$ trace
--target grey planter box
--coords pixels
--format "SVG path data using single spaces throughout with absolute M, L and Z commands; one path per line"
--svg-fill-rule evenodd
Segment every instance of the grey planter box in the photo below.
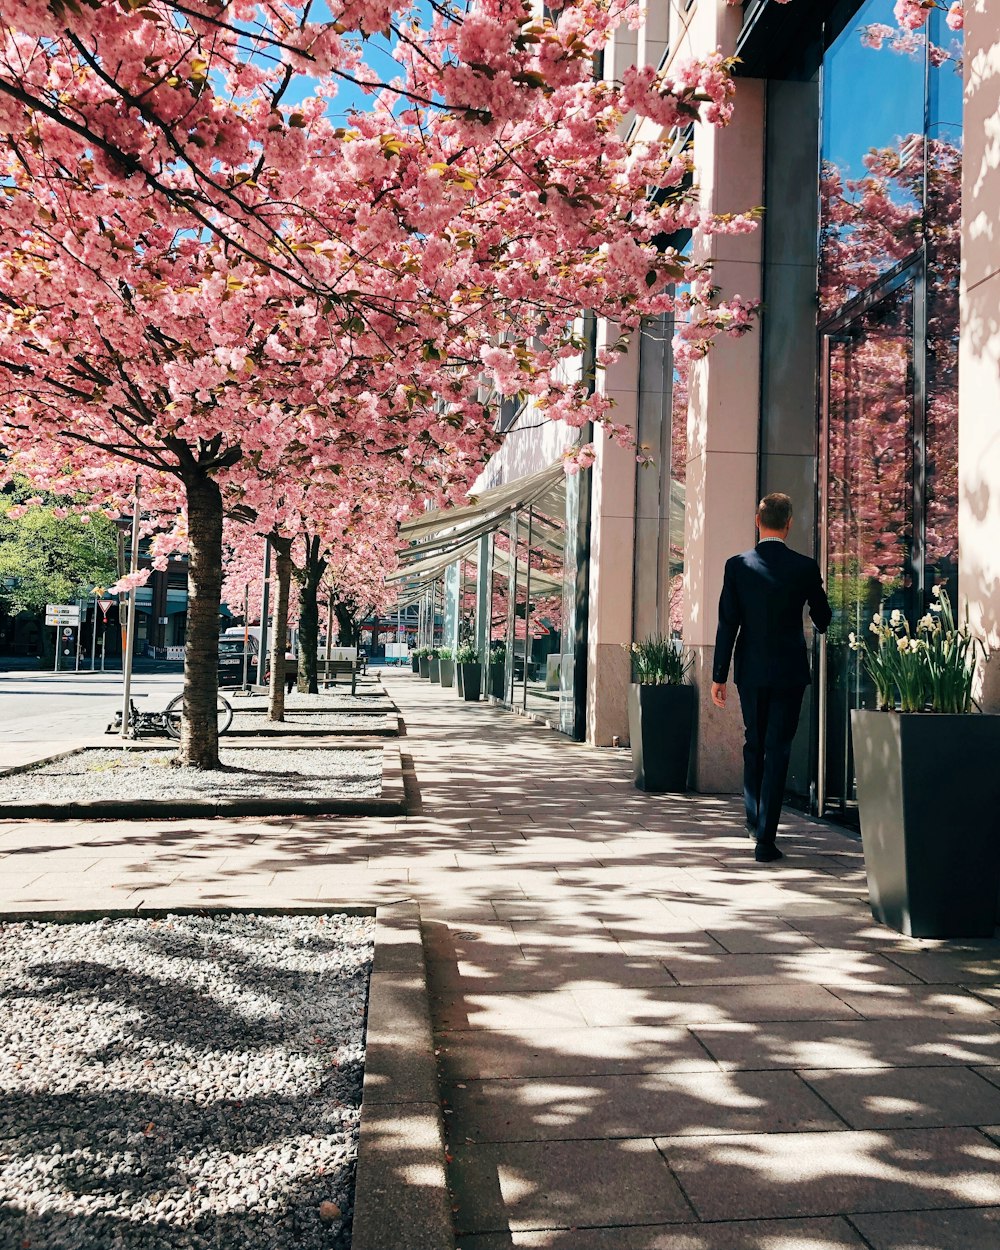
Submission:
M 850 713 L 863 845 L 872 913 L 879 921 L 909 936 L 929 938 L 992 937 L 996 925 L 1000 858 L 1000 715 L 902 714 L 859 710 Z
M 440 661 L 438 657 L 433 656 L 429 658 L 429 678 L 432 683 L 440 683 Z
M 426 657 L 419 657 L 418 664 L 418 670 L 420 678 L 428 679 L 430 676 L 430 658 L 425 656 Z
M 440 683 L 442 687 L 450 688 L 454 685 L 455 665 L 455 661 L 450 658 L 441 657 L 439 660 Z
M 466 701 L 479 701 L 481 696 L 482 672 L 482 665 L 478 663 L 461 663 L 456 665 L 457 684 L 459 696 Z
M 411 655 L 412 672 L 419 674 L 419 658 L 415 655 Z
M 690 685 L 649 685 L 632 683 L 629 688 L 628 697 L 629 730 L 635 784 L 637 788 L 652 792 L 683 792 L 687 791 L 697 691 Z

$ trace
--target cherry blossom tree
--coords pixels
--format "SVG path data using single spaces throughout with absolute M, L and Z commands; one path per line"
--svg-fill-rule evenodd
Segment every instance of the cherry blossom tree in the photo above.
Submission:
M 748 308 L 714 304 L 708 275 L 656 241 L 684 227 L 737 231 L 754 228 L 751 217 L 706 221 L 684 187 L 690 156 L 665 142 L 625 143 L 618 127 L 630 109 L 669 126 L 725 123 L 732 105 L 729 65 L 720 55 L 670 72 L 630 69 L 621 84 L 594 83 L 590 65 L 621 13 L 594 0 L 580 0 L 539 21 L 524 5 L 492 0 L 467 15 L 438 11 L 425 29 L 416 11 L 378 2 L 337 9 L 332 23 L 310 23 L 306 4 L 90 0 L 27 0 L 4 33 L 0 71 L 0 383 L 6 464 L 47 485 L 124 503 L 137 465 L 159 505 L 182 511 L 191 561 L 183 764 L 217 767 L 214 705 L 223 515 L 234 492 L 256 516 L 267 511 L 272 477 L 283 463 L 320 465 L 342 428 L 352 449 L 392 445 L 413 468 L 432 455 L 481 456 L 491 415 L 481 396 L 484 372 L 500 395 L 529 394 L 544 415 L 576 424 L 612 420 L 608 401 L 560 367 L 581 350 L 573 325 L 581 308 L 634 328 L 640 317 L 671 310 L 673 283 L 684 278 L 694 294 L 688 342 L 699 352 L 719 333 L 746 330 Z M 390 31 L 400 72 L 392 84 L 379 84 L 364 64 L 357 36 Z M 328 112 L 338 81 L 362 81 L 373 90 L 371 109 L 337 128 Z M 282 102 L 291 83 L 309 74 L 314 92 L 297 106 Z

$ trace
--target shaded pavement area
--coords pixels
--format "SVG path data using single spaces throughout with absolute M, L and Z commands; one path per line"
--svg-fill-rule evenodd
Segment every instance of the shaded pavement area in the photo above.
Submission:
M 644 795 L 632 787 L 627 752 L 595 751 L 495 709 L 471 704 L 410 674 L 386 672 L 383 678 L 406 723 L 402 746 L 413 810 L 408 817 L 0 825 L 0 909 L 304 903 L 414 898 L 421 903 L 459 1248 L 529 1247 L 604 1250 L 994 1250 L 1000 1239 L 1000 942 L 937 943 L 907 939 L 873 923 L 868 909 L 860 843 L 834 829 L 796 816 L 782 826 L 783 862 L 757 865 L 735 799 Z

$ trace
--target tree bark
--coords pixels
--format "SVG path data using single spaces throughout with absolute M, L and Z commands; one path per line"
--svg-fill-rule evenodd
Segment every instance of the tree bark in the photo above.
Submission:
M 319 636 L 319 616 L 318 589 L 328 563 L 322 557 L 320 539 L 305 535 L 305 557 L 302 569 L 297 574 L 299 582 L 299 614 L 298 691 L 305 693 L 319 693 L 317 667 Z
M 189 543 L 187 620 L 184 677 L 184 713 L 180 746 L 177 758 L 179 764 L 210 770 L 220 768 L 217 711 L 220 613 L 222 586 L 222 546 L 223 512 L 221 493 L 216 481 L 201 470 L 194 468 L 182 476 L 186 491 Z
M 358 644 L 360 632 L 356 606 L 353 602 L 341 601 L 334 601 L 334 611 L 338 624 L 338 646 L 354 646 Z
M 268 538 L 275 556 L 274 569 L 276 588 L 272 620 L 271 645 L 271 667 L 269 709 L 269 721 L 284 721 L 287 630 L 290 582 L 292 574 L 291 539 L 272 535 Z

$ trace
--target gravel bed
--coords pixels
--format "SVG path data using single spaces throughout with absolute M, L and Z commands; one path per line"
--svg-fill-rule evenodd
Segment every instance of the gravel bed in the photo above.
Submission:
M 17 923 L 0 927 L 0 1245 L 46 1250 L 349 1250 L 363 1069 L 365 1011 L 375 923 L 369 916 L 242 916 L 105 920 L 86 924 Z
M 382 788 L 382 754 L 380 750 L 348 750 L 249 748 L 220 750 L 222 771 L 206 771 L 172 765 L 173 754 L 158 750 L 89 749 L 22 773 L 0 777 L 0 802 L 34 803 L 41 802 L 214 798 L 378 797 Z
M 256 711 L 243 712 L 237 711 L 234 715 L 231 729 L 241 731 L 294 732 L 300 728 L 319 729 L 332 729 L 362 733 L 370 733 L 375 730 L 396 729 L 395 718 L 390 722 L 388 716 L 362 715 L 347 713 L 321 711 L 309 712 L 287 712 L 283 722 L 271 722 Z

